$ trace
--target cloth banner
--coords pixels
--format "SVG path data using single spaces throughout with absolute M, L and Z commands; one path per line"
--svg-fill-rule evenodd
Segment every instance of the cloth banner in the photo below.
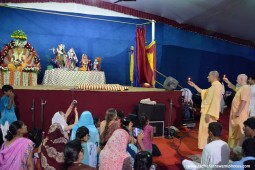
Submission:
M 133 82 L 133 86 L 140 87 L 142 86 L 147 87 L 153 87 L 155 86 L 155 82 L 156 54 L 156 43 L 157 42 L 153 41 L 147 46 L 145 45 L 146 41 L 146 33 L 145 26 L 137 26 L 136 31 L 135 45 L 135 49 L 133 54 L 131 50 L 130 61 L 130 81 Z M 134 53 L 134 58 L 133 56 Z

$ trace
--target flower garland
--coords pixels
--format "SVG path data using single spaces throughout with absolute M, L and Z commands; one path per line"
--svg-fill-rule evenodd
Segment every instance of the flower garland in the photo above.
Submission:
M 41 69 L 40 60 L 38 56 L 38 55 L 35 50 L 32 46 L 31 44 L 26 41 L 22 41 L 24 42 L 17 40 L 15 41 L 12 40 L 8 45 L 4 45 L 0 54 L 0 65 L 5 66 L 4 64 L 4 60 L 7 55 L 9 51 L 10 50 L 11 50 L 16 47 L 20 45 L 20 43 L 18 43 L 21 42 L 25 44 L 21 45 L 28 50 L 30 55 L 34 58 L 34 64 L 38 65 L 39 66 L 38 73 Z M 17 41 L 18 41 L 20 42 L 17 43 Z
M 39 72 L 39 68 L 38 67 L 34 67 L 29 66 L 22 68 L 22 71 L 25 72 L 31 72 L 38 73 Z
M 8 67 L 0 66 L 0 71 L 5 71 L 3 72 L 8 71 Z

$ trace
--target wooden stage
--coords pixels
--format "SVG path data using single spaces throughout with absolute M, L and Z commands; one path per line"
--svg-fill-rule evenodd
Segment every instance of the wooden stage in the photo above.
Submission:
M 145 88 L 129 87 L 129 90 L 124 91 L 120 92 L 102 91 L 86 91 L 80 90 L 74 86 L 49 86 L 40 85 L 32 87 L 30 86 L 25 87 L 19 86 L 14 86 L 15 99 L 17 108 L 17 116 L 28 125 L 29 129 L 32 128 L 32 110 L 31 110 L 33 99 L 35 104 L 35 127 L 40 128 L 42 127 L 41 114 L 41 101 L 46 101 L 46 105 L 44 107 L 44 123 L 43 128 L 47 130 L 51 123 L 51 119 L 55 112 L 60 111 L 66 111 L 70 104 L 73 99 L 78 100 L 78 110 L 79 114 L 86 110 L 90 110 L 94 117 L 98 117 L 102 120 L 104 119 L 105 111 L 109 108 L 113 108 L 124 111 L 125 115 L 132 113 L 135 107 L 140 101 L 142 99 L 149 98 L 154 101 L 158 103 L 162 103 L 166 105 L 165 118 L 165 126 L 169 125 L 168 124 L 169 110 L 169 102 L 172 98 L 173 104 L 171 125 L 179 126 L 182 122 L 181 99 L 181 91 L 167 91 L 163 89 L 149 88 Z

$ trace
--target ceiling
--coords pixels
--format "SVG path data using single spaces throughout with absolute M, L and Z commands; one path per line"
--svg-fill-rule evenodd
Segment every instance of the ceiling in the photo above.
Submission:
M 135 9 L 141 11 L 153 14 L 173 20 L 181 24 L 188 24 L 206 29 L 212 31 L 229 35 L 235 37 L 255 42 L 255 0 L 138 0 L 134 1 L 119 2 L 116 4 L 123 6 Z M 113 3 L 118 0 L 102 0 L 104 1 Z

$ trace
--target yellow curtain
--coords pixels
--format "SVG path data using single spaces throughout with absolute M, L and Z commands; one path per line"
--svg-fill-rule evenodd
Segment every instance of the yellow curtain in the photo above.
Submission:
M 133 83 L 134 79 L 134 50 L 131 49 L 130 58 L 130 82 Z
M 156 43 L 157 42 L 153 41 L 148 45 L 146 47 L 146 51 L 148 62 L 153 73 L 152 84 L 155 88 L 155 77 L 156 61 Z

